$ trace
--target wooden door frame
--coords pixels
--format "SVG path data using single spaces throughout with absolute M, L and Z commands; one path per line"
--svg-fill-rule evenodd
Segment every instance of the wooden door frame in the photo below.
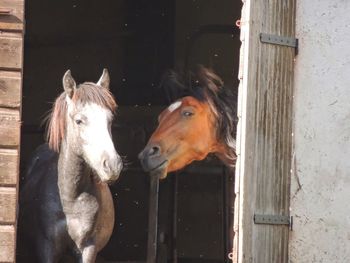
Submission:
M 24 0 L 0 0 L 0 128 L 0 230 L 0 262 L 4 262 L 8 263 L 16 261 L 16 247 L 17 213 L 18 209 L 17 205 L 18 195 L 19 169 L 20 147 L 21 114 L 22 98 L 22 80 L 23 58 L 24 11 Z
M 288 262 L 288 249 L 289 229 L 288 225 L 282 225 L 254 224 L 254 214 L 289 216 L 290 188 L 290 177 L 293 141 L 292 134 L 293 88 L 293 74 L 294 58 L 296 49 L 292 47 L 264 43 L 260 41 L 260 33 L 272 34 L 278 36 L 295 37 L 295 18 L 296 0 L 269 0 L 243 0 L 241 24 L 241 39 L 242 43 L 240 57 L 238 113 L 239 121 L 237 129 L 237 150 L 238 158 L 236 168 L 236 184 L 235 217 L 234 228 L 235 234 L 232 259 L 234 263 L 250 262 L 269 263 L 274 262 L 279 263 Z

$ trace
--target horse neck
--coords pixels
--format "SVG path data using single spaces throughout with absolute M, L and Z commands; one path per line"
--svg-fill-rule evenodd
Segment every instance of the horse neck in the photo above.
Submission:
M 81 157 L 74 153 L 71 148 L 73 148 L 63 139 L 61 146 L 58 163 L 58 186 L 63 206 L 67 200 L 67 202 L 76 200 L 80 195 L 81 193 L 86 192 L 91 194 L 95 194 L 95 186 L 93 180 L 91 176 L 91 169 Z

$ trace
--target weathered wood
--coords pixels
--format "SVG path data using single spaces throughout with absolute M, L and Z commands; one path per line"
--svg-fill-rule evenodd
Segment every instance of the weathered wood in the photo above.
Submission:
M 0 0 L 0 8 L 4 12 L 0 13 L 0 30 L 14 30 L 19 31 L 23 30 L 24 26 L 23 27 L 24 11 L 24 1 L 22 0 Z
M 19 168 L 19 154 L 17 149 L 0 149 L 0 185 L 4 186 L 8 185 L 12 185 L 12 186 L 17 184 L 17 176 L 19 171 L 18 166 Z
M 0 224 L 15 224 L 16 218 L 16 188 L 14 187 L 0 187 Z
M 16 72 L 0 71 L 0 108 L 1 106 L 10 107 L 20 107 L 21 103 L 21 74 L 20 72 Z
M 2 263 L 6 263 L 15 262 L 15 247 L 16 234 L 15 227 L 13 226 L 1 226 L 0 224 L 0 262 Z
M 0 31 L 0 68 L 13 69 L 17 70 L 21 70 L 22 66 L 23 53 L 22 49 L 23 43 L 22 33 L 14 33 L 4 32 Z
M 24 0 L 0 0 L 0 69 L 5 69 L 0 72 L 0 146 L 4 147 L 0 151 L 0 252 L 0 262 L 15 262 L 16 235 L 17 185 L 18 181 L 19 163 L 20 125 L 21 89 L 21 74 L 23 63 L 23 41 L 24 19 Z
M 0 6 L 0 15 L 7 15 L 11 14 L 12 10 L 13 9 L 5 8 L 1 8 Z
M 288 226 L 260 225 L 255 225 L 253 221 L 254 214 L 289 215 L 289 193 L 292 146 L 292 113 L 293 91 L 293 63 L 295 52 L 294 48 L 261 43 L 259 37 L 260 33 L 265 33 L 290 37 L 294 37 L 295 17 L 295 0 L 287 0 L 283 1 L 275 0 L 246 0 L 242 20 L 242 34 L 243 64 L 240 75 L 242 77 L 239 97 L 240 103 L 239 115 L 240 119 L 238 141 L 239 155 L 236 176 L 240 180 L 239 195 L 239 214 L 237 218 L 239 227 L 238 232 L 238 262 L 279 263 L 288 262 L 288 240 L 289 230 Z
M 20 114 L 19 110 L 3 109 L 0 108 L 0 145 L 5 146 L 18 146 L 20 141 Z

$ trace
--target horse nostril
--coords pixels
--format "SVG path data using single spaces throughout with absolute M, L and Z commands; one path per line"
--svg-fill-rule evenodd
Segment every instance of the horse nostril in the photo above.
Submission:
M 156 145 L 152 147 L 151 147 L 148 153 L 150 157 L 151 156 L 154 156 L 159 155 L 160 151 L 160 147 Z
M 104 159 L 102 162 L 103 169 L 106 171 L 110 170 L 109 169 L 108 163 L 107 159 Z

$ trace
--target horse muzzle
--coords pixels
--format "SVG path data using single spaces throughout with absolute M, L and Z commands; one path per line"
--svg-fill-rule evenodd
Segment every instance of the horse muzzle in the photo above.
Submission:
M 145 148 L 138 156 L 139 159 L 142 167 L 145 172 L 148 172 L 152 174 L 157 173 L 161 173 L 160 179 L 166 177 L 166 169 L 168 164 L 168 160 L 161 154 L 161 149 L 159 145 L 153 144 L 154 145 L 149 145 L 145 147 Z
M 107 182 L 105 183 L 111 184 L 115 182 L 118 179 L 123 168 L 123 165 L 122 160 L 120 156 L 116 156 L 118 157 L 108 159 L 106 158 L 102 160 L 102 175 L 100 175 L 100 178 L 102 182 Z

